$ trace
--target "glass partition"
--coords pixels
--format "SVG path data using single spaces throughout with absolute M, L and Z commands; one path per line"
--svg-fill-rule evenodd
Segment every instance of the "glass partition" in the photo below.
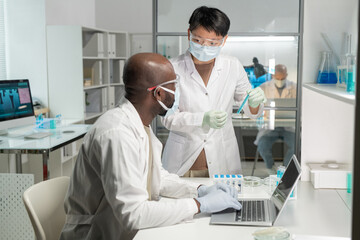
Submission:
M 217 0 L 185 0 L 181 1 L 175 0 L 158 0 L 157 16 L 158 18 L 157 32 L 185 32 L 188 28 L 188 21 L 192 13 L 196 8 L 204 5 L 210 7 L 214 7 L 219 9 L 227 14 L 231 21 L 230 33 L 237 32 L 268 33 L 281 32 L 288 32 L 297 33 L 299 28 L 299 0 L 272 0 L 269 4 L 269 0 L 255 0 L 249 1 L 229 0 L 225 1 Z
M 298 64 L 298 36 L 264 36 L 260 37 L 238 36 L 229 36 L 221 52 L 223 54 L 230 55 L 238 58 L 243 65 L 248 75 L 249 80 L 253 88 L 261 86 L 265 93 L 268 100 L 265 106 L 278 107 L 296 107 Z M 157 36 L 157 52 L 168 58 L 174 58 L 186 52 L 189 46 L 188 40 L 187 36 Z M 276 78 L 284 80 L 283 86 L 280 87 L 276 86 L 275 79 L 271 81 L 275 72 L 275 66 L 279 64 L 286 68 L 283 75 Z M 263 73 L 259 76 L 255 75 L 257 66 L 263 67 Z M 259 65 L 255 66 L 253 62 L 254 58 L 258 59 Z
M 232 119 L 236 135 L 243 168 L 243 175 L 250 175 L 267 176 L 269 171 L 258 148 L 257 141 L 264 132 L 274 135 L 280 135 L 279 139 L 272 144 L 267 151 L 267 157 L 271 150 L 276 167 L 283 164 L 289 149 L 291 153 L 300 154 L 299 143 L 300 133 L 297 101 L 300 83 L 298 79 L 299 63 L 299 48 L 301 39 L 300 24 L 300 0 L 275 0 L 270 2 L 266 0 L 243 1 L 231 0 L 226 1 L 214 0 L 203 1 L 197 0 L 174 1 L 170 0 L 157 0 L 155 11 L 155 46 L 156 52 L 168 58 L 174 58 L 186 52 L 189 47 L 189 43 L 187 35 L 188 21 L 193 11 L 198 7 L 204 5 L 218 8 L 226 13 L 231 21 L 229 36 L 220 53 L 238 58 L 243 65 L 253 88 L 260 87 L 264 90 L 267 100 L 262 118 L 253 120 L 242 114 L 232 114 Z M 159 118 L 153 124 L 157 136 L 165 146 L 169 132 L 162 124 Z M 238 106 L 233 105 L 234 113 L 236 113 Z M 253 165 L 257 165 L 253 171 Z
M 251 119 L 241 114 L 233 114 L 232 116 L 234 128 L 238 143 L 242 164 L 243 176 L 254 175 L 262 177 L 266 177 L 270 174 L 274 174 L 278 166 L 286 165 L 290 159 L 291 155 L 295 153 L 295 138 L 296 116 L 296 111 L 285 111 L 269 109 L 264 111 L 263 116 L 257 119 Z

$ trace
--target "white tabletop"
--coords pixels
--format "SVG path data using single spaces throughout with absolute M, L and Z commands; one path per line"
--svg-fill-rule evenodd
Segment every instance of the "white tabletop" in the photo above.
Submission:
M 310 182 L 299 182 L 298 187 L 298 197 L 295 201 L 290 199 L 275 225 L 285 227 L 291 234 L 300 235 L 333 236 L 340 237 L 350 237 L 351 231 L 351 212 L 342 199 L 336 190 L 314 189 Z M 252 233 L 260 227 L 229 226 L 223 225 L 209 225 L 210 218 L 210 214 L 197 214 L 191 222 L 179 224 L 173 226 L 140 230 L 134 238 L 138 240 L 153 239 L 169 239 L 173 240 L 194 239 L 198 240 L 201 239 L 241 239 L 248 240 L 253 239 Z M 253 195 L 259 195 L 258 190 L 249 192 L 243 196 L 250 197 Z M 196 182 L 207 182 L 210 180 L 195 179 Z
M 0 136 L 0 150 L 29 150 L 27 151 L 36 150 L 51 150 L 58 147 L 86 134 L 91 125 L 81 124 L 72 124 L 68 125 L 63 125 L 59 126 L 55 129 L 35 129 L 33 125 L 25 128 L 9 131 L 9 135 L 4 136 Z M 51 136 L 39 139 L 26 139 L 23 137 L 36 131 L 43 132 L 49 132 L 52 134 Z

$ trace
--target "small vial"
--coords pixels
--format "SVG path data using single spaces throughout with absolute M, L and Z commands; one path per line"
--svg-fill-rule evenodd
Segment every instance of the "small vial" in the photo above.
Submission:
M 284 166 L 279 166 L 277 170 L 277 178 L 281 179 L 285 171 L 286 167 Z

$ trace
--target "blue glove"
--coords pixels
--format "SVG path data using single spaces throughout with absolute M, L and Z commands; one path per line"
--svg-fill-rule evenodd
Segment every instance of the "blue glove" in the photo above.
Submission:
M 216 184 L 209 186 L 201 185 L 198 189 L 198 197 L 202 197 L 210 193 L 219 189 L 227 193 L 234 198 L 237 199 L 238 195 L 238 193 L 236 189 L 232 186 L 222 183 L 216 183 Z
M 267 100 L 264 92 L 260 87 L 256 87 L 255 89 L 248 90 L 247 92 L 249 95 L 248 103 L 250 107 L 255 108 L 257 108 L 261 103 L 265 103 Z
M 200 212 L 207 213 L 211 213 L 218 212 L 224 210 L 228 208 L 233 208 L 237 210 L 240 210 L 242 206 L 241 205 L 238 200 L 234 198 L 227 193 L 226 193 L 222 190 L 218 189 L 218 190 L 213 191 L 206 195 L 205 196 L 196 198 L 196 199 L 200 204 Z

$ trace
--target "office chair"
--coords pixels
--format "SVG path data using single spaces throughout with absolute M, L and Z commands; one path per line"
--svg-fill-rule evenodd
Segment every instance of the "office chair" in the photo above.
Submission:
M 259 158 L 259 154 L 260 154 L 258 150 L 257 149 L 256 153 L 253 166 L 251 176 L 255 175 L 254 174 L 254 173 L 256 166 L 257 163 Z M 279 143 L 281 143 L 285 145 L 283 140 L 281 139 L 277 139 L 274 143 L 274 144 Z
M 65 223 L 66 217 L 64 207 L 64 199 L 68 189 L 70 178 L 64 176 L 37 183 L 26 190 L 23 195 L 23 201 L 24 203 L 34 229 L 37 240 L 46 240 L 59 239 L 61 231 Z

